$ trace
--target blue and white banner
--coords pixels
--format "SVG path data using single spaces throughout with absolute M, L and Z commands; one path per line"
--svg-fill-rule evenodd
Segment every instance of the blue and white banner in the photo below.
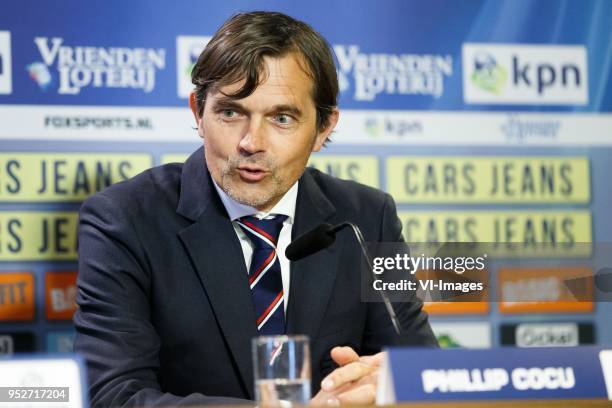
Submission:
M 608 46 L 611 33 L 612 4 L 606 1 L 515 0 L 511 1 L 477 0 L 462 2 L 439 0 L 425 2 L 395 1 L 384 6 L 343 1 L 301 4 L 276 1 L 260 3 L 260 8 L 282 11 L 308 22 L 325 35 L 336 53 L 341 89 L 341 106 L 346 109 L 438 110 L 540 110 L 594 112 L 611 112 L 612 96 L 608 87 L 611 67 Z M 85 7 L 77 0 L 63 1 L 60 10 L 33 0 L 4 4 L 0 21 L 0 104 L 24 104 L 128 106 L 184 106 L 190 86 L 190 68 L 204 46 L 221 23 L 238 10 L 257 8 L 253 2 L 217 3 L 213 6 L 192 0 L 169 6 L 140 0 L 127 3 L 115 0 Z

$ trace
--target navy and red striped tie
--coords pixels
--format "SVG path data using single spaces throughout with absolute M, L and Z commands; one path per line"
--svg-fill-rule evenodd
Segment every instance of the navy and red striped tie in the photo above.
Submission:
M 284 298 L 280 263 L 276 251 L 277 241 L 284 222 L 287 216 L 277 215 L 273 218 L 261 219 L 251 216 L 243 217 L 237 220 L 238 224 L 253 243 L 253 253 L 248 278 L 253 297 L 256 314 L 258 331 L 263 335 L 283 334 L 285 331 Z

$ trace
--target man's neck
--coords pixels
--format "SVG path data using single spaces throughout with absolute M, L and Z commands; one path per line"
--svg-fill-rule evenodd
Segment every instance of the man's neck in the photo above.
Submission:
M 263 211 L 254 207 L 238 202 L 227 194 L 211 177 L 214 186 L 229 216 L 232 221 L 245 216 L 254 215 L 261 219 L 271 214 L 278 214 L 287 215 L 291 222 L 293 222 L 295 212 L 299 182 L 297 180 L 291 187 L 269 211 Z

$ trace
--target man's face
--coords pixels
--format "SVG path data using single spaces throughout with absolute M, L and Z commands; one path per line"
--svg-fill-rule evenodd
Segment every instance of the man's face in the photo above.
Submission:
M 263 211 L 270 210 L 302 174 L 311 152 L 319 151 L 338 119 L 337 110 L 332 114 L 328 126 L 324 129 L 316 129 L 316 110 L 312 95 L 313 81 L 302 69 L 295 53 L 278 58 L 264 58 L 265 70 L 268 74 L 251 95 L 242 99 L 230 99 L 223 94 L 232 94 L 241 88 L 243 81 L 208 92 L 202 116 L 198 118 L 192 96 L 191 104 L 198 124 L 198 133 L 203 138 L 207 166 L 215 182 L 233 199 Z

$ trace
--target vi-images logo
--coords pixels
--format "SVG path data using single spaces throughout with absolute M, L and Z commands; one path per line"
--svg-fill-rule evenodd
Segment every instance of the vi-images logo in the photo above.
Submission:
M 587 55 L 585 46 L 505 44 L 507 45 L 467 43 L 463 45 L 462 56 L 464 102 L 470 104 L 478 103 L 491 104 L 535 104 L 558 105 L 584 105 L 588 103 L 588 82 Z
M 11 50 L 11 36 L 9 31 L 0 31 L 0 94 L 12 94 L 12 73 Z
M 177 80 L 177 93 L 179 98 L 188 98 L 190 93 L 195 88 L 191 81 L 191 73 L 195 65 L 200 54 L 212 37 L 208 36 L 177 36 L 176 41 Z

